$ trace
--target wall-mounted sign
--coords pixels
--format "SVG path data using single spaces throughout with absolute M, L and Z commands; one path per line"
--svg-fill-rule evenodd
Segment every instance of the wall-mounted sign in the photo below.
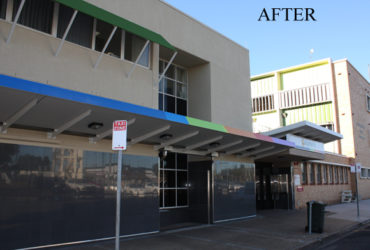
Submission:
M 295 175 L 294 176 L 294 185 L 296 186 L 300 186 L 301 184 L 300 177 L 301 176 L 297 174 Z
M 308 139 L 298 136 L 290 134 L 287 134 L 286 136 L 286 140 L 294 143 L 299 146 L 305 147 L 310 149 L 315 150 L 324 151 L 324 144 L 320 142 Z
M 303 192 L 304 191 L 304 187 L 302 186 L 297 186 L 297 192 Z
M 116 120 L 118 121 L 114 121 L 113 126 L 112 150 L 126 150 L 127 144 L 127 121 L 125 120 Z
M 361 163 L 356 163 L 356 165 L 355 166 L 351 166 L 351 173 L 356 173 L 356 167 L 357 169 L 357 173 L 361 173 L 361 169 L 362 167 Z

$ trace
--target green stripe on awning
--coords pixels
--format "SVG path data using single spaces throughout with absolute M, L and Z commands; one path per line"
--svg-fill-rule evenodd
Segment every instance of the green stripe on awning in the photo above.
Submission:
M 59 3 L 67 6 L 88 15 L 96 18 L 100 20 L 111 24 L 136 35 L 151 41 L 159 44 L 165 47 L 174 51 L 176 50 L 169 42 L 164 39 L 161 35 L 154 32 L 134 23 L 98 7 L 82 0 L 53 0 Z

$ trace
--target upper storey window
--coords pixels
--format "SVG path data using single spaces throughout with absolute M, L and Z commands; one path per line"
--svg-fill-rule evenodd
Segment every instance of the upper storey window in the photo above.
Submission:
M 370 113 L 370 97 L 368 94 L 367 97 L 367 109 Z
M 94 20 L 93 18 L 82 13 L 78 13 L 72 25 L 66 38 L 66 40 L 83 46 L 91 48 L 92 43 L 93 25 Z M 73 14 L 73 9 L 62 5 L 60 5 L 59 9 L 57 37 L 62 38 L 67 27 Z
M 39 0 L 35 1 L 25 1 L 25 3 L 22 10 L 18 20 L 18 23 L 31 28 L 47 33 L 51 34 L 52 22 L 52 17 L 54 5 L 54 2 L 49 0 Z M 13 21 L 16 15 L 16 14 L 21 2 L 20 0 L 15 0 L 13 10 Z
M 187 115 L 187 101 L 188 97 L 187 92 L 187 71 L 183 68 L 173 65 L 171 65 L 168 69 L 165 75 L 159 84 L 159 110 L 165 111 L 182 115 Z M 161 60 L 159 66 L 159 72 L 161 75 L 167 65 L 167 62 Z
M 125 53 L 124 58 L 127 60 L 135 62 L 146 42 L 145 40 L 133 34 L 126 32 L 125 35 Z M 151 47 L 147 46 L 140 59 L 138 62 L 140 65 L 148 67 L 149 65 L 149 54 L 150 48 Z
M 95 50 L 101 52 L 103 49 L 111 34 L 113 30 L 113 25 L 107 23 L 99 20 L 96 20 L 95 39 Z M 121 58 L 121 45 L 122 31 L 119 29 L 117 29 L 114 34 L 108 46 L 105 51 L 108 55 L 114 56 L 119 58 L 120 56 Z
M 109 39 L 114 27 L 113 25 L 97 19 L 81 12 L 77 12 L 76 16 L 72 23 L 65 40 L 73 43 L 101 52 L 107 43 L 108 45 L 104 53 L 115 57 L 135 63 L 147 40 L 125 31 L 119 28 L 116 29 L 113 37 Z M 62 39 L 74 13 L 74 9 L 62 4 L 56 3 L 51 0 L 26 0 L 22 9 L 17 23 L 52 35 Z M 14 0 L 14 4 L 6 5 L 13 0 L 0 0 L 0 18 L 6 19 L 7 15 L 7 7 L 11 10 L 13 20 L 14 20 L 22 0 Z M 144 50 L 137 63 L 145 67 L 149 67 L 150 57 L 150 43 Z
M 1 19 L 5 19 L 6 15 L 6 12 L 7 0 L 0 0 L 0 17 Z

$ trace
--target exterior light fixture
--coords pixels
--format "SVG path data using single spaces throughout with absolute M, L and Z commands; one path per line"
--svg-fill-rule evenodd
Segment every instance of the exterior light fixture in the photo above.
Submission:
M 214 143 L 210 143 L 209 146 L 211 147 L 215 147 L 220 146 L 220 143 L 218 142 L 212 142 Z
M 164 140 L 168 140 L 172 138 L 173 137 L 172 134 L 162 134 L 160 137 L 160 139 Z
M 103 123 L 95 122 L 93 122 L 89 124 L 88 127 L 88 128 L 96 130 L 102 128 L 103 127 Z

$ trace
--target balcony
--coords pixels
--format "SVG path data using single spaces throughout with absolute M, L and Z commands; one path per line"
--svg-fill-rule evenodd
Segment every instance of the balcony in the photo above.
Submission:
M 296 107 L 327 102 L 332 101 L 332 96 L 331 87 L 329 83 L 320 84 L 307 87 L 289 90 L 281 91 L 278 92 L 279 101 L 279 105 L 280 109 L 284 109 Z

